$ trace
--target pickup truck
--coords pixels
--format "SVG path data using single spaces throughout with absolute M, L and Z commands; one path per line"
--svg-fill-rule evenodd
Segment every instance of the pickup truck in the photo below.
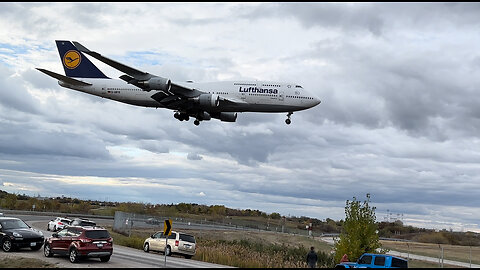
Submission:
M 408 268 L 408 261 L 402 258 L 397 257 L 389 255 L 381 254 L 377 254 L 365 253 L 359 258 L 357 262 L 344 262 L 336 265 L 335 267 L 336 269 L 345 268 Z

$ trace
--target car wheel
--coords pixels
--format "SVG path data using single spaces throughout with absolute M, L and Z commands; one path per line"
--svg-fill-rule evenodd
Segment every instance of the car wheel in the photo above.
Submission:
M 171 256 L 171 248 L 172 247 L 168 246 L 167 245 L 165 255 L 167 256 Z
M 57 231 L 56 224 L 53 228 L 53 231 L 56 232 Z
M 149 242 L 145 243 L 143 251 L 144 249 L 144 252 L 149 252 L 149 243 L 147 243 Z
M 186 260 L 187 259 L 191 259 L 192 257 L 192 255 L 185 255 Z
M 11 240 L 7 238 L 3 240 L 2 245 L 2 250 L 6 252 L 9 252 L 13 250 L 13 246 Z
M 76 249 L 74 248 L 72 248 L 69 253 L 69 259 L 71 263 L 75 263 L 78 262 L 78 254 Z
M 105 257 L 100 257 L 101 262 L 108 262 L 110 260 L 110 256 L 103 256 Z
M 50 231 L 50 224 L 47 224 L 47 231 Z
M 52 257 L 53 255 L 53 254 L 51 250 L 51 248 L 49 244 L 45 244 L 44 249 L 44 253 L 45 257 Z

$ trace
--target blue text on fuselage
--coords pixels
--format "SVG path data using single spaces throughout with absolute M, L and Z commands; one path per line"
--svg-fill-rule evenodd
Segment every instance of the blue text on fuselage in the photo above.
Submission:
M 276 89 L 268 89 L 253 87 L 243 87 L 243 89 L 240 85 L 239 90 L 239 92 L 263 93 L 274 94 L 278 94 L 278 90 Z

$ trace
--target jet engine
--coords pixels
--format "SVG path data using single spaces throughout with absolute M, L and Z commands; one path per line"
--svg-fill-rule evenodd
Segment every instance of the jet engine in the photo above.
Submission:
M 222 121 L 229 122 L 235 122 L 237 117 L 237 113 L 227 112 L 221 112 L 217 114 L 212 114 L 212 117 L 218 119 Z
M 150 79 L 145 81 L 139 81 L 138 84 L 145 87 L 147 91 L 154 90 L 156 90 L 169 91 L 171 87 L 171 80 L 170 80 L 166 78 L 158 77 L 154 77 Z
M 207 112 L 201 111 L 203 112 L 199 112 L 197 115 L 197 119 L 200 120 L 206 121 L 211 120 L 211 115 Z
M 200 105 L 200 107 L 205 108 L 213 108 L 218 106 L 219 104 L 219 96 L 215 94 L 202 94 L 197 97 L 193 98 L 194 101 Z

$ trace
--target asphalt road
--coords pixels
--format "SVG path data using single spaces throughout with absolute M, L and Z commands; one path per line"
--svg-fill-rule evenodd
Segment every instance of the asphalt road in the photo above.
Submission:
M 97 258 L 89 258 L 82 260 L 78 263 L 74 264 L 70 263 L 67 257 L 60 257 L 57 255 L 51 258 L 46 258 L 43 253 L 43 248 L 38 251 L 32 251 L 28 249 L 23 249 L 8 253 L 0 251 L 0 258 L 5 257 L 19 257 L 34 258 L 46 261 L 59 267 L 78 268 L 86 268 L 90 267 L 99 268 L 163 268 L 165 265 L 165 259 L 162 253 L 153 252 L 147 253 L 137 249 L 114 245 L 114 249 L 113 254 L 109 262 L 102 262 Z M 213 264 L 174 256 L 167 257 L 166 267 L 171 268 L 224 268 L 229 266 Z M 48 221 L 56 217 L 44 216 L 8 215 L 18 217 L 34 228 L 42 231 L 46 237 L 50 237 L 52 232 L 46 230 Z M 93 219 L 100 226 L 113 225 L 113 220 L 99 219 Z

